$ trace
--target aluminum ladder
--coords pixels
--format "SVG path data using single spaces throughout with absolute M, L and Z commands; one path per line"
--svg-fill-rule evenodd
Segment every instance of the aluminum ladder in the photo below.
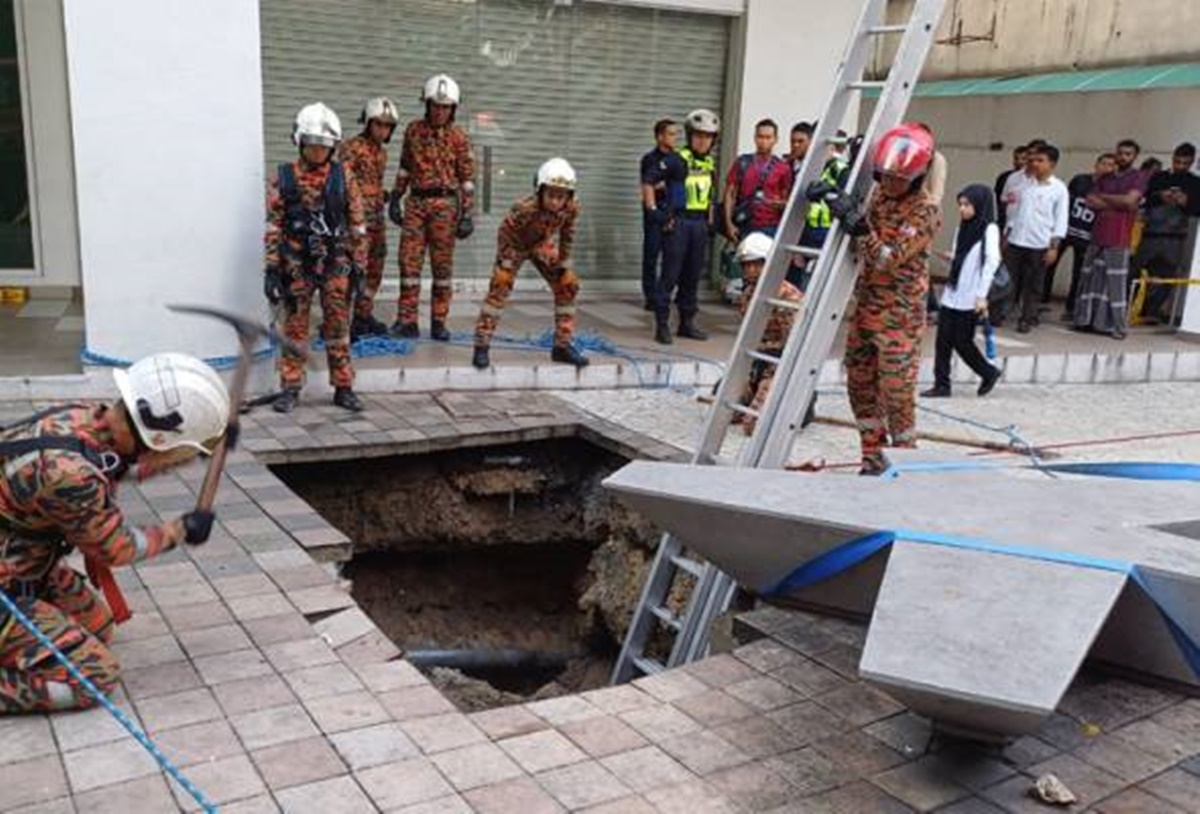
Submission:
M 906 23 L 886 23 L 887 0 L 867 0 L 837 71 L 808 156 L 795 183 L 772 250 L 743 321 L 692 463 L 778 469 L 785 465 L 852 292 L 857 270 L 850 243 L 835 220 L 820 250 L 799 246 L 807 214 L 806 188 L 823 172 L 825 150 L 849 111 L 852 101 L 865 90 L 879 92 L 876 106 L 864 136 L 862 155 L 852 168 L 845 188 L 865 199 L 873 181 L 871 172 L 862 169 L 878 136 L 901 122 L 948 0 L 916 0 Z M 661 540 L 613 672 L 614 685 L 696 660 L 707 655 L 711 623 L 730 605 L 737 584 L 713 565 L 687 556 L 683 542 L 666 533 Z M 754 362 L 778 365 L 769 398 L 760 413 L 738 403 L 741 391 Z M 799 311 L 779 359 L 756 350 L 772 308 Z M 801 305 L 778 299 L 776 295 L 796 255 L 807 258 L 811 274 L 806 297 Z M 756 418 L 755 430 L 734 461 L 720 455 L 734 412 Z M 885 81 L 863 80 L 865 68 L 877 49 L 888 49 L 888 36 L 899 36 Z M 682 572 L 694 580 L 683 614 L 677 615 L 667 605 L 674 583 Z M 673 638 L 667 663 L 648 656 L 647 647 L 659 628 Z

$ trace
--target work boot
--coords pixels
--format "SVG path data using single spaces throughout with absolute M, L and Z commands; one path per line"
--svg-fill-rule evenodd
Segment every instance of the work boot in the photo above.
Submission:
M 988 395 L 994 388 L 1003 374 L 1000 369 L 993 367 L 991 371 L 982 380 L 977 390 L 977 396 L 982 397 Z
M 419 329 L 417 323 L 404 323 L 398 320 L 392 324 L 389 330 L 390 335 L 394 338 L 411 339 L 419 338 Z
M 656 324 L 654 339 L 656 343 L 664 345 L 670 345 L 674 343 L 669 325 L 666 321 L 658 321 Z
M 436 341 L 445 342 L 450 341 L 451 335 L 446 327 L 444 322 L 438 321 L 433 321 L 430 330 L 430 338 Z
M 292 412 L 298 403 L 299 393 L 298 389 L 292 388 L 284 388 L 276 398 L 272 405 L 274 411 L 280 413 L 288 413 Z
M 476 345 L 473 352 L 472 360 L 472 364 L 476 369 L 484 370 L 490 367 L 489 346 Z
M 570 364 L 578 368 L 586 367 L 590 361 L 585 357 L 572 345 L 552 347 L 551 356 L 552 361 Z
M 678 337 L 690 339 L 697 341 L 704 341 L 708 339 L 707 333 L 696 327 L 692 319 L 686 319 L 681 321 L 677 333 Z
M 360 320 L 363 324 L 365 329 L 365 335 L 372 336 L 387 336 L 389 332 L 387 325 L 373 316 L 369 316 L 364 319 Z
M 947 398 L 951 397 L 951 390 L 948 388 L 938 387 L 936 386 L 920 392 L 920 398 Z
M 351 412 L 361 412 L 364 408 L 362 403 L 355 392 L 349 387 L 339 387 L 334 390 L 333 404 Z

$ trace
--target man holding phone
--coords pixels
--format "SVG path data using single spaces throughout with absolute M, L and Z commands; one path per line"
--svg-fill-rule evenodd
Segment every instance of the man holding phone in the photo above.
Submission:
M 1200 216 L 1200 178 L 1190 172 L 1196 160 L 1196 147 L 1190 143 L 1182 143 L 1173 152 L 1171 171 L 1159 171 L 1149 180 L 1145 208 L 1145 227 L 1140 245 L 1132 267 L 1134 280 L 1146 269 L 1151 277 L 1178 279 L 1187 275 L 1183 257 L 1189 230 L 1189 218 Z M 1164 306 L 1171 300 L 1174 286 L 1159 285 L 1151 287 L 1146 302 L 1144 317 L 1149 320 L 1169 321 L 1172 316 L 1163 312 Z

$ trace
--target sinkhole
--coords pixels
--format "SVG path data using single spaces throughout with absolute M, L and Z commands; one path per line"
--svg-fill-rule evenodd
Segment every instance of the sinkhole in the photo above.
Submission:
M 645 576 L 655 534 L 646 522 L 606 495 L 600 481 L 629 461 L 625 455 L 576 436 L 379 457 L 273 465 L 272 470 L 291 489 L 352 540 L 352 552 L 340 569 L 356 601 L 398 648 L 465 712 L 605 686 Z

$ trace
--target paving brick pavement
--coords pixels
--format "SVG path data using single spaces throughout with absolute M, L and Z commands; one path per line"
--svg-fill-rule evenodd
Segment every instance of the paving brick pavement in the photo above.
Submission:
M 854 668 L 863 639 L 861 626 L 767 608 L 743 616 L 738 629 L 757 641 L 672 672 L 621 687 L 462 715 L 416 669 L 379 644 L 379 630 L 355 605 L 336 569 L 353 544 L 282 485 L 267 464 L 434 451 L 475 444 L 578 434 L 628 456 L 673 457 L 678 449 L 591 415 L 549 394 L 521 393 L 367 396 L 367 413 L 351 417 L 325 406 L 305 405 L 289 417 L 261 411 L 246 418 L 242 447 L 231 456 L 218 501 L 219 526 L 210 545 L 176 552 L 120 575 L 136 618 L 119 630 L 116 648 L 126 670 L 115 699 L 225 812 L 425 812 L 477 812 L 489 814 L 577 811 L 620 812 L 1019 812 L 1039 810 L 1025 792 L 1038 772 L 1054 770 L 1094 811 L 1200 811 L 1200 702 L 1169 691 L 1090 673 L 1081 678 L 1044 731 L 1003 748 L 986 749 L 946 740 L 886 696 L 858 682 Z M 196 809 L 194 804 L 101 709 L 51 717 L 0 717 L 0 812 L 162 812 Z M 204 472 L 195 465 L 123 491 L 121 503 L 144 521 L 173 516 L 191 504 Z M 33 405 L 5 403 L 0 413 L 18 415 Z

